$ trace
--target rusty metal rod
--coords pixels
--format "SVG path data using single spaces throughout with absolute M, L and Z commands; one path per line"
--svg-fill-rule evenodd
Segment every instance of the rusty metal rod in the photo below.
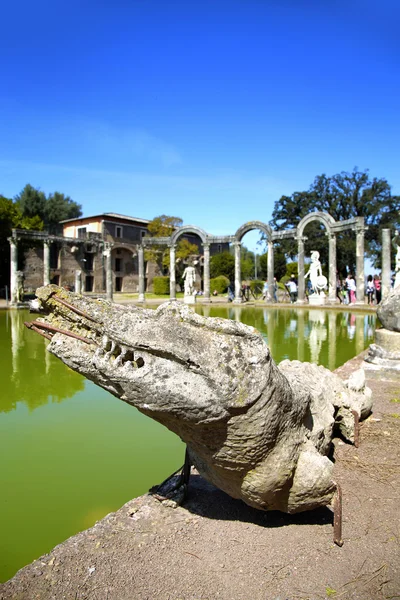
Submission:
M 336 492 L 333 500 L 334 522 L 333 526 L 334 528 L 334 543 L 341 547 L 343 546 L 342 531 L 342 493 L 340 485 L 335 482 L 336 488 Z
M 39 328 L 54 332 L 63 334 L 82 341 L 88 344 L 96 344 L 94 341 L 74 333 L 67 330 L 63 330 L 54 326 L 42 322 L 36 321 L 32 321 L 31 324 Z
M 83 311 L 79 309 L 70 303 L 53 294 L 51 298 L 62 304 L 68 308 L 73 312 L 79 315 L 84 317 L 89 320 L 93 322 L 98 322 L 93 318 Z
M 49 340 L 53 339 L 51 335 L 46 333 L 35 326 L 30 322 L 24 322 L 24 325 L 28 328 L 32 330 Z
M 356 410 L 352 410 L 352 413 L 354 417 L 354 445 L 357 449 L 359 447 L 360 437 L 360 433 L 359 416 L 358 412 Z

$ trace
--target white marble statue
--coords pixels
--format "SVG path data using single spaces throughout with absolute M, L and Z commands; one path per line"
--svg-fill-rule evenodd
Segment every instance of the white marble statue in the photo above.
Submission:
M 306 273 L 305 278 L 310 277 L 311 286 L 313 294 L 323 294 L 323 289 L 326 285 L 326 278 L 322 275 L 322 271 L 321 264 L 319 258 L 320 255 L 318 251 L 312 251 L 311 256 L 311 261 L 309 271 Z
M 196 280 L 196 271 L 193 266 L 189 266 L 185 268 L 183 275 L 184 283 L 184 296 L 195 296 L 195 289 L 194 284 Z

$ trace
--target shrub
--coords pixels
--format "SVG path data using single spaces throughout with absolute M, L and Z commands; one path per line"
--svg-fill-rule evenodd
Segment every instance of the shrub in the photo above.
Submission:
M 158 276 L 153 278 L 153 288 L 154 294 L 159 295 L 168 295 L 170 292 L 170 277 L 168 276 Z
M 219 294 L 222 294 L 226 292 L 229 284 L 229 279 L 223 275 L 221 275 L 210 280 L 210 291 L 212 295 L 215 289 Z
M 253 293 L 257 293 L 258 294 L 262 293 L 264 282 L 263 280 L 253 280 L 251 281 L 250 282 L 250 288 Z

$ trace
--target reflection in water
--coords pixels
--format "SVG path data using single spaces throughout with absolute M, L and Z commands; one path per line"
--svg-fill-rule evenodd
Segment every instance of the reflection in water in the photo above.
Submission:
M 2 314 L 0 320 L 0 342 L 1 346 L 0 359 L 1 371 L 5 374 L 9 373 L 11 377 L 5 377 L 2 382 L 3 390 L 0 401 L 0 412 L 8 412 L 15 409 L 18 402 L 23 402 L 32 410 L 49 402 L 60 402 L 65 399 L 73 396 L 84 389 L 84 381 L 82 377 L 66 367 L 46 351 L 47 341 L 42 336 L 34 335 L 25 328 L 23 322 L 31 317 L 24 312 L 13 310 Z M 6 350 L 11 347 L 11 353 Z
M 309 320 L 311 327 L 309 334 L 309 343 L 311 355 L 310 361 L 314 363 L 319 364 L 319 358 L 323 342 L 327 340 L 327 330 L 325 326 L 325 322 L 326 312 L 321 310 L 312 310 L 309 315 Z
M 207 307 L 207 316 L 228 318 L 245 323 L 259 330 L 269 346 L 274 360 L 279 363 L 283 359 L 297 359 L 303 362 L 314 362 L 333 370 L 337 368 L 349 359 L 363 351 L 373 340 L 375 325 L 375 314 L 367 314 L 302 308 L 281 310 L 276 308 L 265 308 L 235 305 L 227 307 Z M 204 314 L 204 308 L 199 304 L 195 310 L 200 314 Z

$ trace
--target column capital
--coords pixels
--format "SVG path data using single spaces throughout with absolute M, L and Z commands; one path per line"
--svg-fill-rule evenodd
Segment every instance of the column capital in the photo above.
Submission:
M 356 224 L 355 226 L 355 230 L 357 234 L 361 234 L 362 233 L 364 234 L 367 228 L 365 225 L 361 224 Z
M 296 236 L 295 239 L 298 243 L 305 243 L 308 239 L 308 237 L 306 236 Z
M 18 239 L 19 238 L 10 237 L 8 238 L 7 238 L 10 244 L 10 245 L 15 246 L 17 245 Z
M 210 249 L 210 245 L 212 245 L 208 242 L 206 242 L 201 245 L 203 245 L 203 249 L 205 250 L 209 250 Z

